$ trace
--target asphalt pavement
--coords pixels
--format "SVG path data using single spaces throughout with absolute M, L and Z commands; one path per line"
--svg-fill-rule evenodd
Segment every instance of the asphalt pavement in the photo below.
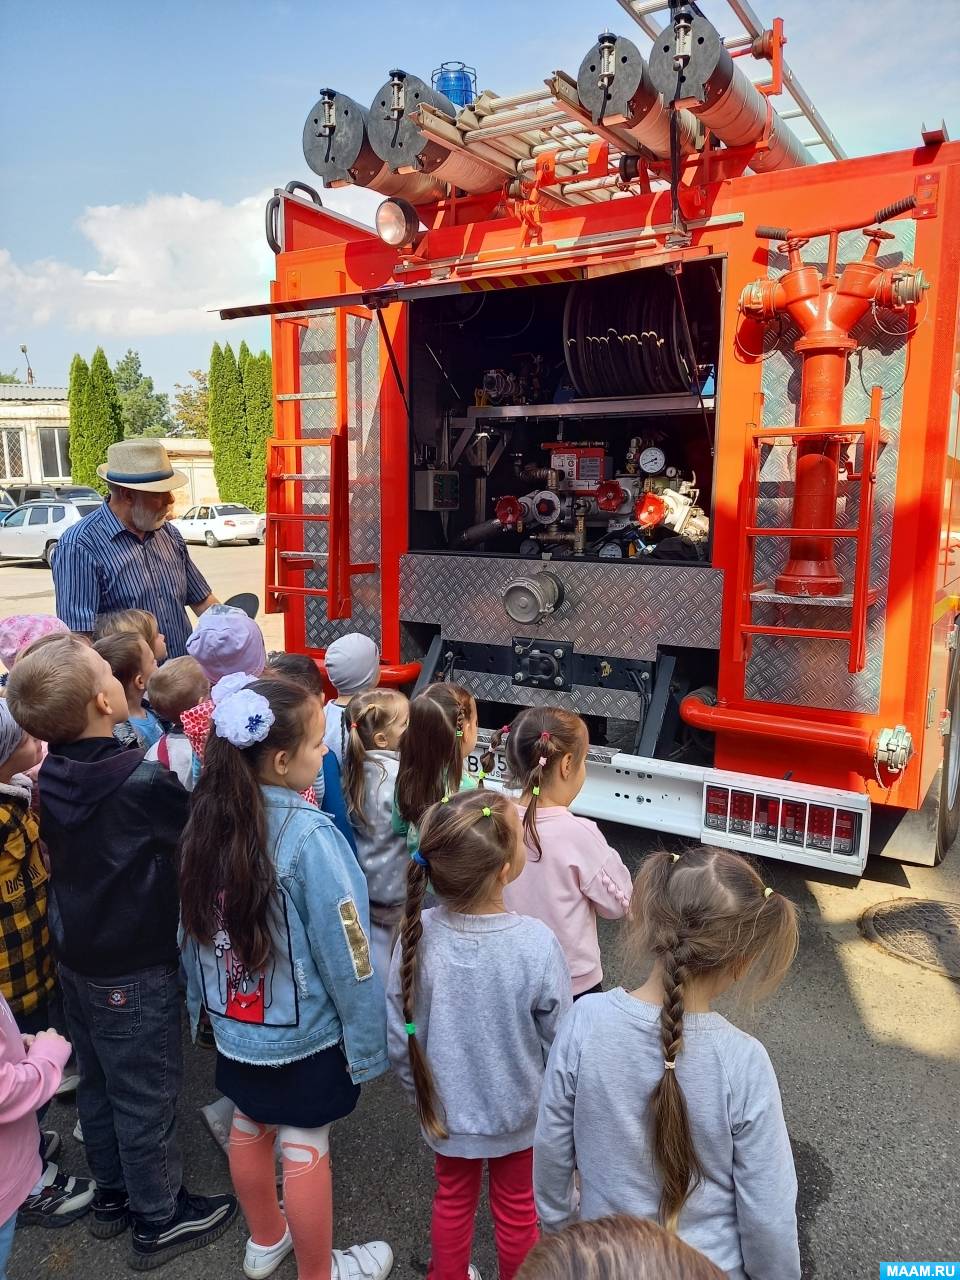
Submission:
M 917 868 L 876 861 L 858 881 L 767 861 L 763 875 L 801 909 L 802 939 L 797 962 L 778 996 L 754 1008 L 726 1002 L 720 1010 L 765 1043 L 777 1070 L 797 1165 L 804 1280 L 874 1280 L 880 1259 L 960 1259 L 960 984 L 884 952 L 861 936 L 857 922 L 866 907 L 890 898 L 916 897 L 960 903 L 960 845 L 940 868 Z M 418 1135 L 414 1113 L 391 1078 L 366 1086 L 356 1113 L 333 1128 L 336 1245 L 386 1237 L 395 1249 L 395 1280 L 416 1280 L 426 1274 L 432 1181 L 430 1155 Z M 94 1242 L 81 1222 L 60 1231 L 30 1228 L 17 1233 L 8 1280 L 115 1280 L 131 1274 L 125 1263 L 126 1241 Z M 201 1192 L 229 1189 L 226 1162 L 201 1123 L 197 1108 L 214 1098 L 212 1053 L 187 1045 L 187 1082 L 180 1105 L 180 1128 L 189 1187 Z M 262 548 L 196 548 L 196 559 L 220 597 L 262 584 Z M 239 1220 L 214 1246 L 171 1263 L 158 1274 L 167 1279 L 240 1277 L 245 1232 Z M 0 615 L 52 608 L 48 571 L 0 565 Z M 605 833 L 634 870 L 659 837 L 639 829 L 605 825 Z M 57 1101 L 47 1119 L 64 1137 L 63 1165 L 74 1173 L 84 1171 L 82 1149 L 73 1139 L 74 1107 Z M 632 981 L 619 955 L 620 925 L 601 922 L 607 986 Z M 480 1212 L 474 1257 L 486 1280 L 497 1276 L 488 1216 Z M 266 619 L 269 647 L 280 646 L 282 635 L 276 617 Z M 295 1280 L 292 1257 L 276 1273 L 278 1280 Z

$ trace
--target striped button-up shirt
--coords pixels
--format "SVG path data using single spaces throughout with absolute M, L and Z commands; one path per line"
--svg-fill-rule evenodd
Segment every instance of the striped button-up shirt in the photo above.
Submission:
M 91 633 L 98 614 L 135 607 L 153 612 L 166 639 L 169 657 L 184 656 L 191 625 L 184 608 L 202 603 L 211 594 L 209 585 L 192 561 L 180 533 L 168 523 L 141 538 L 127 530 L 105 501 L 96 511 L 68 529 L 59 540 L 52 562 L 57 615 L 72 631 Z

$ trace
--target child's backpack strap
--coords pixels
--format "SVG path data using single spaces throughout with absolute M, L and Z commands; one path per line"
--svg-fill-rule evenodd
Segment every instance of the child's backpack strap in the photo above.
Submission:
M 170 769 L 170 757 L 168 741 L 165 733 L 159 739 L 157 745 L 157 757 L 159 762 L 163 764 L 165 768 Z

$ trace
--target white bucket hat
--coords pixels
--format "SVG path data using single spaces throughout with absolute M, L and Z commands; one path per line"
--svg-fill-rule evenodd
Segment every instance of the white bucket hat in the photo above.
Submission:
M 97 467 L 97 475 L 108 483 L 131 489 L 152 492 L 167 492 L 188 484 L 188 477 L 183 473 L 173 469 L 165 447 L 156 440 L 142 439 L 130 439 L 111 444 L 108 449 L 107 463 Z

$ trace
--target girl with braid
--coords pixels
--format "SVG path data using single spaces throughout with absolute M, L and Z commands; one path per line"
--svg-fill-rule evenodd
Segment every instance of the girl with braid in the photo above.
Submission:
M 621 1213 L 656 1219 L 713 1261 L 732 1280 L 800 1280 L 796 1209 L 797 1181 L 775 1073 L 764 1047 L 710 1008 L 712 1002 L 740 980 L 768 992 L 782 980 L 796 955 L 798 937 L 795 905 L 764 883 L 750 862 L 734 853 L 701 847 L 682 854 L 659 852 L 647 857 L 637 878 L 631 906 L 631 945 L 652 967 L 645 982 L 632 992 L 616 989 L 581 1001 L 561 1026 L 548 1062 L 535 1141 L 535 1189 L 543 1227 L 556 1231 L 578 1215 L 572 1197 L 574 1169 L 579 1170 L 581 1220 Z
M 406 730 L 409 716 L 409 702 L 405 695 L 395 689 L 373 689 L 355 696 L 346 707 L 345 722 L 348 727 L 345 776 L 348 811 L 354 828 L 358 861 L 366 879 L 370 899 L 371 957 L 375 971 L 386 986 L 393 948 L 405 901 L 408 855 L 404 837 L 393 831 L 392 818 L 395 788 L 399 764 L 399 747 Z
M 558 708 L 530 708 L 520 714 L 507 731 L 494 735 L 490 754 L 484 757 L 481 767 L 489 772 L 495 751 L 504 744 L 511 783 L 520 791 L 527 861 L 523 873 L 504 890 L 507 909 L 536 917 L 548 925 L 560 941 L 570 969 L 574 999 L 601 990 L 602 969 L 596 918 L 621 919 L 629 910 L 632 887 L 630 874 L 616 851 L 605 840 L 595 823 L 571 813 L 569 807 L 584 786 L 588 745 L 587 727 L 577 714 Z
M 559 1021 L 571 1004 L 568 970 L 558 942 L 542 922 L 507 912 L 502 891 L 521 871 L 524 861 L 521 828 L 514 804 L 497 794 L 462 793 L 428 809 L 409 868 L 400 944 L 393 957 L 388 988 L 388 1050 L 393 1067 L 417 1105 L 423 1138 L 435 1153 L 436 1187 L 432 1214 L 430 1280 L 481 1280 L 469 1257 L 485 1161 L 489 1172 L 489 1194 L 501 1280 L 511 1280 L 539 1236 L 532 1186 L 532 1140 L 545 1061 Z M 440 905 L 423 911 L 428 882 Z
M 410 702 L 408 727 L 401 744 L 392 823 L 395 834 L 405 836 L 410 851 L 417 846 L 417 829 L 424 813 L 432 805 L 464 789 L 474 789 L 478 783 L 465 771 L 466 759 L 476 746 L 478 730 L 477 705 L 469 690 L 458 684 L 439 682 L 429 686 Z

